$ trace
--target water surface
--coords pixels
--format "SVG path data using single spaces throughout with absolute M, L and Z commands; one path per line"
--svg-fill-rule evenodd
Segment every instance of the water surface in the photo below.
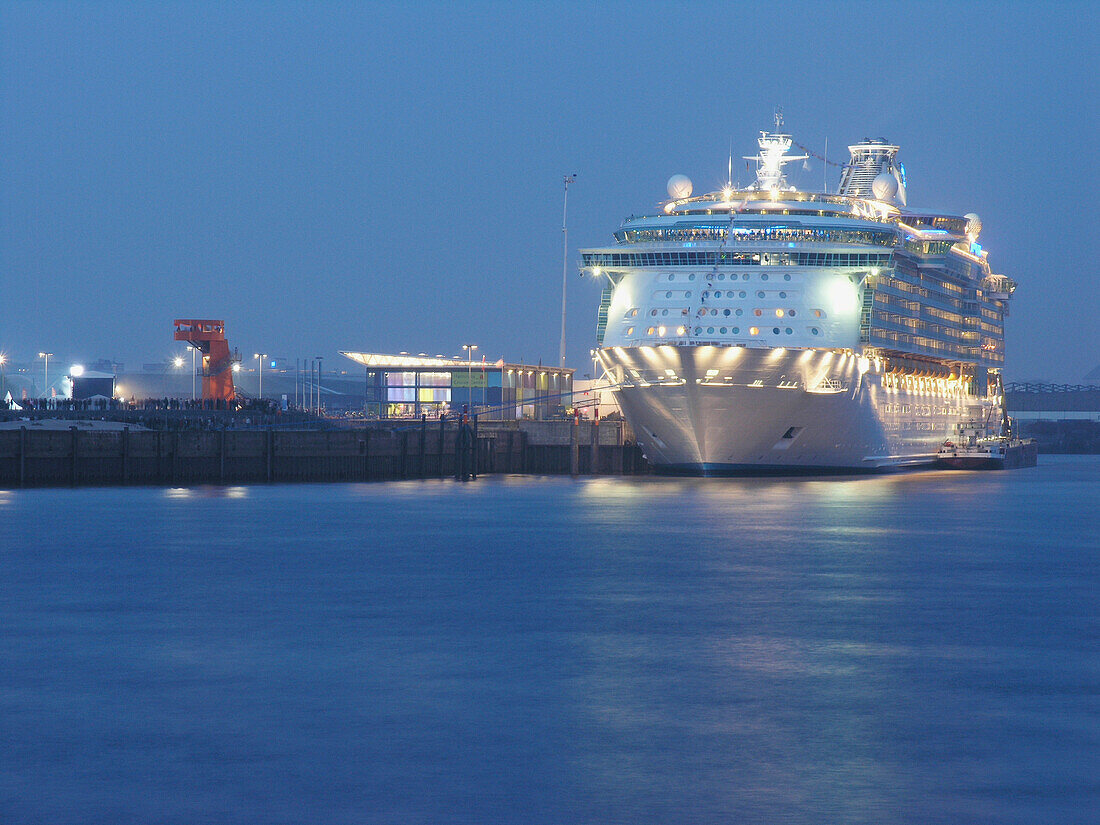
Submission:
M 434 481 L 327 485 L 0 491 L 0 823 L 322 823 L 715 823 L 1082 823 L 1100 820 L 1100 458 L 1042 457 L 1039 468 L 999 473 L 929 473 L 845 479 L 486 478 L 470 484 Z

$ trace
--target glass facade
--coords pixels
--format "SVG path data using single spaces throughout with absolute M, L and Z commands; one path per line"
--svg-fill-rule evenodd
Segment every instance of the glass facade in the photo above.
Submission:
M 369 417 L 392 418 L 437 418 L 442 414 L 476 413 L 482 418 L 512 420 L 519 418 L 545 419 L 563 415 L 572 405 L 572 371 L 532 366 L 475 363 L 466 367 L 454 365 L 445 370 L 435 367 L 383 370 L 369 369 L 364 372 L 366 413 Z

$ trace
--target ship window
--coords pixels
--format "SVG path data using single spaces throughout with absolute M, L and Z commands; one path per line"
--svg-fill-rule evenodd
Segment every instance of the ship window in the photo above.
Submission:
M 776 328 L 773 328 L 773 334 L 777 334 L 776 335 L 780 334 L 780 330 L 777 326 Z
M 655 332 L 655 328 L 651 326 L 651 327 L 648 328 L 647 333 L 649 335 L 653 335 Z
M 815 336 L 819 334 L 819 332 L 818 328 L 814 327 L 812 328 L 811 329 L 811 333 Z
M 662 316 L 666 316 L 668 315 L 668 311 L 667 309 L 663 309 L 661 313 Z
M 710 311 L 710 315 L 713 316 L 717 316 L 718 312 L 717 309 L 713 309 L 711 310 Z
M 816 309 L 814 310 L 813 311 L 814 317 L 820 318 L 825 316 L 824 315 L 821 309 Z
M 652 309 L 650 314 L 652 315 L 650 316 L 655 316 L 657 315 L 657 311 L 656 309 Z
M 633 335 L 634 331 L 634 327 L 629 327 L 626 332 L 626 335 L 629 336 Z
M 788 311 L 788 315 L 792 317 L 796 316 L 796 311 L 792 309 Z
M 785 333 L 789 335 L 792 334 L 793 334 L 793 332 L 792 328 L 788 328 L 790 327 L 786 328 L 785 329 Z
M 714 327 L 708 327 L 707 330 L 708 334 L 713 334 L 714 332 Z
M 731 310 L 727 308 L 727 309 L 724 310 L 724 315 L 728 317 L 731 313 Z
M 669 274 L 668 276 L 668 280 L 671 281 L 673 281 L 675 277 L 674 274 Z
M 800 433 L 803 428 L 801 427 L 793 426 L 789 427 L 782 437 L 784 439 L 793 439 Z
M 696 327 L 695 330 L 695 334 L 701 334 L 702 330 L 702 328 L 700 327 Z
M 688 281 L 694 281 L 695 279 L 695 274 L 690 274 L 688 279 L 690 280 Z
M 724 280 L 725 276 L 724 274 L 719 274 L 717 279 L 721 281 Z
M 789 274 L 785 274 L 784 276 L 784 280 L 786 281 L 790 281 L 791 279 L 791 275 Z
M 749 330 L 749 334 L 753 336 L 758 335 L 759 331 L 760 330 L 756 327 L 750 327 Z
M 739 292 L 739 297 L 743 299 L 747 297 L 747 293 L 743 290 Z
M 783 317 L 785 312 L 781 309 L 776 309 L 775 311 L 776 317 Z
M 746 281 L 749 280 L 749 276 L 746 272 L 742 275 L 742 279 Z
M 638 309 L 636 308 L 632 308 L 628 314 L 629 317 L 636 317 L 638 313 Z
M 721 298 L 722 296 L 722 292 L 720 291 L 715 291 L 714 293 L 714 297 L 717 298 Z
M 743 313 L 743 309 L 739 308 L 735 310 L 735 312 L 736 316 L 740 317 Z
M 759 317 L 763 316 L 762 315 L 762 310 L 760 309 L 754 309 L 754 316 Z
M 764 298 L 765 296 L 765 292 L 761 290 L 757 292 L 757 296 L 760 298 Z
M 692 293 L 690 290 L 685 293 L 685 297 L 690 298 L 691 298 L 692 294 Z
M 780 299 L 781 298 L 785 298 L 787 297 L 787 293 L 783 291 L 782 290 L 779 294 Z
M 666 294 L 666 298 L 672 298 L 672 294 L 674 294 L 670 291 L 667 291 Z
M 721 327 L 720 329 L 720 333 L 722 334 L 726 334 L 727 332 L 727 328 L 725 327 Z
M 735 334 L 739 334 L 739 327 L 733 327 L 732 329 L 732 333 Z
M 767 281 L 770 277 L 766 274 L 762 274 L 761 276 L 761 280 L 763 281 Z M 765 256 L 765 260 L 767 260 L 767 256 Z

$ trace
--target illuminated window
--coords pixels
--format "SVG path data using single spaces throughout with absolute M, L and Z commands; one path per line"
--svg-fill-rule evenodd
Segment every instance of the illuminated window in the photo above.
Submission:
M 763 316 L 762 315 L 762 310 L 758 308 L 754 310 L 754 316 L 759 317 Z
M 657 331 L 659 336 L 665 336 L 666 332 L 666 327 L 662 326 L 660 326 Z
M 626 335 L 629 336 L 633 335 L 634 331 L 634 327 L 629 327 L 626 332 Z
M 651 326 L 652 327 L 649 327 L 647 331 L 647 335 L 653 335 L 655 332 L 655 328 Z
M 820 318 L 825 316 L 824 315 L 821 309 L 816 309 L 814 310 L 813 311 L 814 317 Z
M 780 318 L 784 316 L 784 311 L 781 309 L 776 309 L 775 311 L 776 317 L 780 317 Z
M 758 335 L 759 331 L 760 330 L 756 327 L 750 327 L 749 330 L 749 334 L 753 336 L 754 336 Z

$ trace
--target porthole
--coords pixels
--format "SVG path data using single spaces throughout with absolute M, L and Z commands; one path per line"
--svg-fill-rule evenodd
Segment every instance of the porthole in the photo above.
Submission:
M 736 316 L 740 317 L 743 313 L 743 309 L 739 308 L 735 310 L 735 312 Z
M 763 316 L 762 315 L 762 310 L 758 308 L 759 309 L 754 309 L 754 316 L 759 317 Z
M 746 273 L 745 272 L 742 276 L 742 280 L 746 280 L 745 281 L 749 280 L 749 275 Z
M 701 334 L 702 330 L 702 328 L 700 327 L 696 327 L 695 330 L 694 329 L 696 335 Z
M 787 327 L 789 328 L 785 328 L 785 333 L 789 335 L 793 334 L 793 332 L 792 328 Z
M 687 298 L 691 298 L 692 294 L 692 292 L 691 291 L 687 291 L 685 294 L 685 295 Z
M 814 327 L 812 328 L 811 329 L 811 333 L 815 336 L 819 334 L 819 332 L 818 328 Z
M 662 316 L 667 316 L 669 313 L 668 309 L 664 309 L 661 313 Z
M 666 298 L 672 298 L 673 293 L 671 291 L 667 291 L 666 294 Z
M 725 275 L 723 274 L 719 274 L 718 276 L 718 280 L 721 281 L 725 279 Z
M 782 309 L 776 309 L 775 312 L 776 317 L 783 317 L 784 315 L 784 310 Z
M 657 315 L 657 311 L 658 310 L 654 309 L 652 310 L 651 311 L 651 316 L 655 316 Z
M 790 281 L 791 279 L 791 275 L 789 274 L 785 274 L 784 276 L 784 280 L 786 281 Z
M 629 327 L 626 332 L 626 334 L 628 337 L 633 335 L 634 331 L 634 327 Z
M 695 274 L 690 274 L 688 278 L 689 281 L 694 281 L 695 279 Z
M 739 327 L 733 327 L 732 329 L 732 333 L 735 334 L 739 334 Z
M 765 292 L 761 290 L 757 292 L 757 296 L 760 298 L 764 298 L 765 296 Z
M 792 309 L 788 311 L 788 315 L 792 317 L 794 317 L 796 315 L 796 311 Z
M 766 274 L 762 274 L 761 276 L 761 280 L 763 281 L 767 281 L 770 277 Z M 764 260 L 767 260 L 766 256 Z
M 823 317 L 823 312 L 819 309 L 815 309 L 814 311 L 813 309 L 814 317 L 820 318 Z
M 780 334 L 780 330 L 778 327 L 774 327 L 776 328 L 773 328 L 773 334 L 777 335 Z
M 673 281 L 675 277 L 675 275 L 673 274 L 669 274 L 668 276 L 668 280 L 671 281 Z
M 758 335 L 759 331 L 760 330 L 756 327 L 750 327 L 749 330 L 749 334 L 753 336 Z
M 649 335 L 653 335 L 655 332 L 655 328 L 651 326 L 651 327 L 648 328 L 647 333 Z
M 720 329 L 720 333 L 724 335 L 725 334 L 727 333 L 727 328 L 725 327 L 721 327 Z
M 787 297 L 787 293 L 783 291 L 782 290 L 779 294 L 780 299 L 781 298 L 785 298 Z
M 731 310 L 727 308 L 723 312 L 726 317 L 730 316 L 731 312 Z
M 714 293 L 714 297 L 716 298 L 720 298 L 723 296 L 722 295 L 721 291 L 715 291 Z
M 708 327 L 707 329 L 707 333 L 709 334 L 713 334 L 714 332 L 714 327 Z
M 739 292 L 739 297 L 743 299 L 747 297 L 747 293 L 743 290 Z

